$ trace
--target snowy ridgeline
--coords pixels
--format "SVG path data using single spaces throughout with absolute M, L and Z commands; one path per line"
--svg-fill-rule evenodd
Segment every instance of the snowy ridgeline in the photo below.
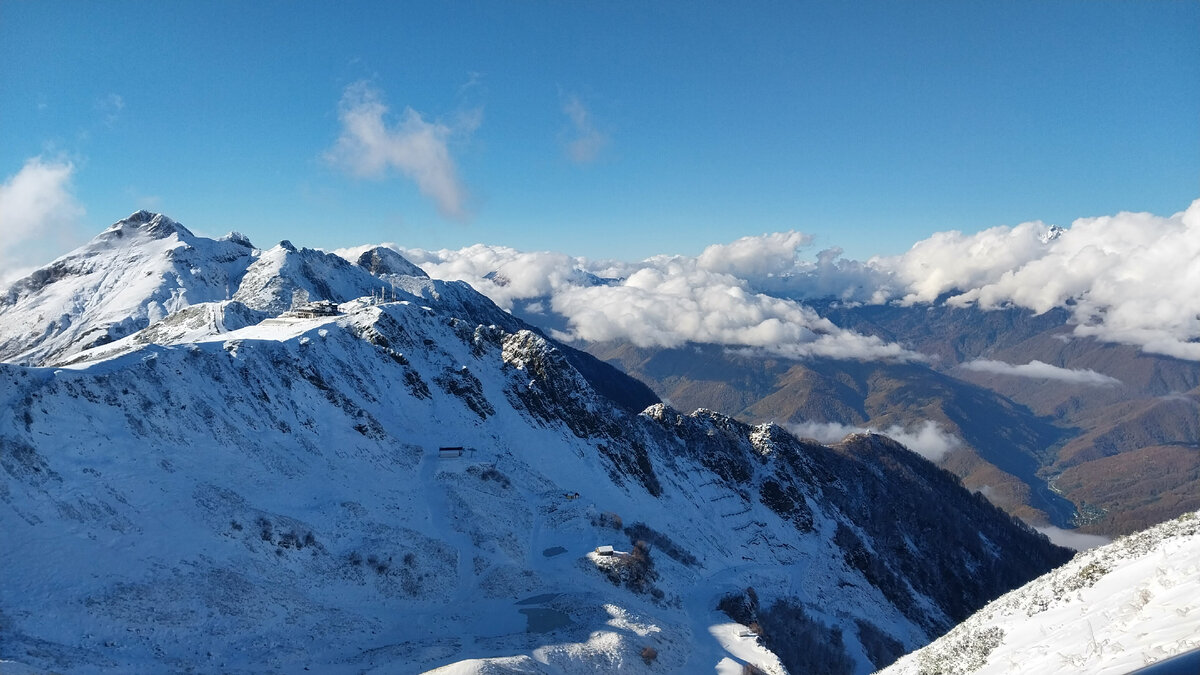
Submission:
M 944 632 L 995 596 L 1063 562 L 1068 554 L 960 487 L 954 478 L 884 437 L 858 434 L 833 447 L 800 441 L 773 425 L 750 427 L 707 410 L 684 415 L 660 404 L 629 413 L 637 382 L 572 357 L 464 285 L 432 281 L 393 253 L 376 249 L 354 264 L 285 243 L 263 253 L 238 236 L 205 241 L 163 217 L 136 213 L 83 248 L 14 286 L 1 304 L 8 356 L 58 367 L 0 364 L 0 527 L 6 545 L 0 547 L 0 657 L 41 672 L 411 673 L 446 666 L 453 672 L 740 672 L 747 664 L 769 673 L 812 671 L 868 673 Z M 316 311 L 295 311 L 297 299 L 338 303 Z M 0 673 L 22 667 L 0 661 Z
M 0 425 L 4 473 L 0 524 L 14 545 L 0 551 L 6 578 L 0 656 L 72 672 L 158 672 L 165 668 L 288 673 L 308 665 L 322 672 L 413 672 L 470 659 L 510 657 L 534 672 L 704 672 L 751 662 L 767 672 L 783 672 L 778 660 L 716 608 L 722 597 L 756 589 L 766 627 L 779 600 L 803 607 L 805 625 L 839 646 L 850 672 L 862 673 L 923 643 L 970 610 L 952 598 L 993 592 L 972 584 L 979 578 L 1011 578 L 1010 587 L 1041 570 L 1010 566 L 994 547 L 1026 551 L 1047 570 L 1051 548 L 957 486 L 951 477 L 881 437 L 852 438 L 841 450 L 801 443 L 774 426 L 752 428 L 705 411 L 686 417 L 661 406 L 632 417 L 594 393 L 557 350 L 536 334 L 476 326 L 410 303 L 350 303 L 335 317 L 266 323 L 173 345 L 142 344 L 137 334 L 102 349 L 107 357 L 58 369 L 2 366 L 0 373 L 9 401 Z M 937 548 L 939 559 L 914 544 L 923 530 L 959 545 Z M 932 494 L 954 509 L 917 512 L 914 502 Z M 600 565 L 588 554 L 603 544 L 617 550 Z M 895 512 L 910 512 L 899 528 L 892 521 Z M 442 446 L 464 447 L 462 454 L 438 452 Z
M 255 249 L 246 237 L 235 232 L 216 240 L 194 235 L 187 228 L 165 216 L 140 211 L 110 227 L 88 243 L 0 291 L 0 361 L 43 366 L 73 358 L 81 352 L 130 335 L 171 316 L 174 324 L 218 332 L 247 326 L 311 301 L 343 302 L 363 297 L 441 304 L 509 329 L 515 321 L 464 283 L 435 281 L 394 251 L 380 247 L 366 249 L 355 263 L 322 251 L 295 247 L 286 240 L 267 250 Z
M 1196 512 L 1077 555 L 1070 563 L 996 600 L 934 643 L 903 658 L 882 675 L 929 673 L 979 674 L 1020 673 L 1086 673 L 1119 675 L 1200 648 L 1200 512 Z

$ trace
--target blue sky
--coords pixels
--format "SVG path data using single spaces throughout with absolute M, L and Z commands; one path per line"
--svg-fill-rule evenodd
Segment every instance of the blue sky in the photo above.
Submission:
M 60 168 L 58 197 L 69 201 L 52 231 L 23 226 L 29 255 L 51 257 L 138 208 L 162 211 L 206 235 L 242 230 L 261 247 L 289 237 L 295 244 L 329 248 L 388 240 L 407 247 L 456 248 L 477 242 L 631 260 L 659 253 L 696 254 L 707 245 L 765 232 L 799 230 L 814 235 L 813 251 L 839 245 L 852 258 L 899 253 L 935 231 L 979 229 L 1037 219 L 1066 226 L 1072 219 L 1130 210 L 1170 215 L 1200 194 L 1200 2 L 956 2 L 554 3 L 532 1 L 475 3 L 5 2 L 0 5 L 0 173 L 10 194 L 31 158 Z M 0 234 L 14 240 L 15 210 L 0 214 Z M 350 120 L 376 124 L 377 136 L 355 136 Z

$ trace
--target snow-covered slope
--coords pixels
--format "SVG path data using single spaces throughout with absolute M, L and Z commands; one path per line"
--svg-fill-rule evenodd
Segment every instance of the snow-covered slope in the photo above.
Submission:
M 250 242 L 236 232 L 218 240 L 199 237 L 166 216 L 140 211 L 106 229 L 91 242 L 8 287 L 0 296 L 0 360 L 38 364 L 128 335 L 190 304 L 227 299 L 236 289 L 255 252 Z
M 866 673 L 937 636 L 990 599 L 1065 560 L 1068 554 L 961 487 L 953 477 L 883 436 L 857 435 L 832 448 L 798 440 L 772 424 L 751 427 L 706 410 L 684 415 L 661 404 L 630 413 L 637 383 L 553 344 L 462 284 L 447 284 L 416 275 L 331 263 L 320 254 L 277 248 L 249 260 L 237 297 L 190 304 L 126 337 L 61 359 L 57 368 L 0 364 L 0 571 L 0 659 L 66 672 L 247 672 L 408 673 L 446 666 L 453 672 L 732 672 L 748 662 L 770 673 L 810 671 Z M 388 303 L 366 297 L 343 302 L 336 317 L 296 318 L 276 313 L 296 288 L 322 295 L 321 275 L 332 297 L 346 278 L 388 285 Z M 143 256 L 115 273 L 134 278 L 158 264 Z
M 161 214 L 139 211 L 110 227 L 88 243 L 0 292 L 0 361 L 42 366 L 68 359 L 82 351 L 123 338 L 184 309 L 206 303 L 235 302 L 234 312 L 254 311 L 260 318 L 277 315 L 299 304 L 320 300 L 342 302 L 364 296 L 397 296 L 396 290 L 409 288 L 426 299 L 438 301 L 441 289 L 466 285 L 430 281 L 424 272 L 392 250 L 381 249 L 364 252 L 359 265 L 323 251 L 295 247 L 287 240 L 266 251 L 256 250 L 243 235 L 233 233 L 217 240 L 196 236 L 182 225 Z M 223 308 L 192 311 L 191 318 L 206 312 L 224 314 Z M 449 293 L 460 305 L 473 299 L 463 300 L 461 290 Z M 225 326 L 214 314 L 215 326 Z M 232 321 L 229 329 L 239 327 L 239 321 Z
M 254 309 L 272 314 L 279 314 L 297 305 L 317 300 L 341 302 L 373 293 L 378 296 L 387 286 L 368 271 L 349 262 L 339 256 L 308 248 L 297 249 L 289 241 L 284 241 L 264 252 L 249 267 L 241 284 L 232 299 Z
M 1086 673 L 1119 675 L 1200 647 L 1200 512 L 1194 512 L 1076 556 L 1070 563 L 996 600 L 931 645 L 905 657 L 884 671 L 884 675 L 927 673 Z
M 950 477 L 881 437 L 859 437 L 836 449 L 801 443 L 774 427 L 749 428 L 712 413 L 681 415 L 661 406 L 633 418 L 592 392 L 559 351 L 531 332 L 511 334 L 403 303 L 377 307 L 364 302 L 344 305 L 347 315 L 326 319 L 274 320 L 187 344 L 138 346 L 115 357 L 59 369 L 0 366 L 6 400 L 0 431 L 5 571 L 0 656 L 74 672 L 157 672 L 163 668 L 288 673 L 307 665 L 323 672 L 413 672 L 471 658 L 520 657 L 538 672 L 709 671 L 724 658 L 783 672 L 716 609 L 720 597 L 754 587 L 765 609 L 780 601 L 803 608 L 806 626 L 839 641 L 849 672 L 870 672 L 873 662 L 923 644 L 987 598 L 1060 560 L 1047 543 L 960 489 Z M 591 554 L 601 544 L 632 554 L 608 558 Z M 634 555 L 639 540 L 650 542 L 649 564 Z M 639 655 L 646 646 L 658 654 L 648 667 Z M 1027 547 L 1031 559 L 1001 554 Z M 921 537 L 937 537 L 938 547 L 921 547 Z

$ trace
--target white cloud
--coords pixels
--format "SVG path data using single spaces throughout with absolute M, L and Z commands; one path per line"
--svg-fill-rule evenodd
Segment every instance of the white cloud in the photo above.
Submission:
M 1044 534 L 1055 544 L 1076 550 L 1081 551 L 1109 544 L 1112 540 L 1103 536 L 1086 534 L 1051 526 L 1039 526 L 1034 529 Z
M 892 438 L 931 461 L 937 461 L 953 450 L 961 446 L 962 442 L 958 437 L 942 429 L 938 424 L 931 420 L 926 420 L 919 425 L 906 429 L 895 425 L 886 429 L 881 433 Z
M 96 101 L 95 107 L 104 117 L 104 125 L 111 127 L 116 123 L 125 107 L 125 103 L 123 97 L 115 93 L 110 93 Z
M 502 308 L 511 310 L 516 300 L 551 296 L 557 289 L 570 287 L 582 273 L 577 269 L 584 261 L 560 253 L 548 252 L 522 252 L 512 248 L 477 244 L 460 250 L 429 251 L 422 249 L 398 249 L 401 254 L 435 278 L 466 281 Z
M 796 231 L 743 237 L 729 244 L 717 244 L 708 246 L 697 259 L 697 267 L 709 271 L 734 275 L 744 279 L 767 277 L 794 272 L 798 250 L 808 246 L 812 240 L 812 236 Z
M 1030 378 L 1055 380 L 1084 385 L 1104 386 L 1121 384 L 1120 380 L 1089 369 L 1067 369 L 1035 360 L 1023 365 L 1016 365 L 994 360 L 979 359 L 961 364 L 962 368 L 973 371 Z
M 960 439 L 931 420 L 925 420 L 919 424 L 911 425 L 906 428 L 896 424 L 878 432 L 898 442 L 929 460 L 936 462 L 952 451 L 964 445 Z M 836 423 L 807 422 L 788 426 L 789 430 L 796 436 L 813 439 L 823 443 L 835 443 L 854 433 L 870 433 L 869 429 Z
M 903 303 L 910 304 L 916 302 L 931 302 L 946 292 L 971 288 L 997 278 L 1040 254 L 1045 247 L 1041 240 L 1050 227 L 1038 221 L 1011 227 L 1004 226 L 991 228 L 973 235 L 966 235 L 957 231 L 941 232 L 917 243 L 905 254 L 894 258 L 876 259 L 872 261 L 877 268 L 882 268 L 894 276 L 904 290 Z
M 691 341 L 767 349 L 796 358 L 817 355 L 844 358 L 915 358 L 901 347 L 833 326 L 801 303 L 808 298 L 836 298 L 846 303 L 926 303 L 947 297 L 951 305 L 976 304 L 985 309 L 1015 306 L 1041 313 L 1060 306 L 1072 313 L 1073 335 L 1136 345 L 1147 351 L 1200 361 L 1200 204 L 1198 200 L 1186 211 L 1167 218 L 1135 213 L 1079 220 L 1050 238 L 1051 227 L 1039 222 L 992 228 L 970 236 L 959 232 L 939 233 L 915 245 L 904 255 L 861 262 L 842 258 L 840 248 L 824 249 L 808 259 L 802 256 L 811 239 L 799 231 L 766 234 L 708 247 L 698 257 L 660 256 L 637 262 L 593 261 L 550 252 L 531 253 L 480 245 L 459 251 L 401 251 L 436 277 L 466 280 L 507 309 L 520 299 L 538 301 L 567 318 L 570 337 L 595 340 L 621 338 L 645 345 L 676 345 Z M 1072 371 L 1036 363 L 1015 366 L 980 363 L 970 367 L 1017 375 L 1097 384 L 1113 381 L 1092 371 Z M 588 276 L 619 278 L 609 285 L 597 286 Z
M 576 163 L 588 163 L 594 161 L 609 141 L 607 135 L 598 130 L 594 123 L 590 112 L 584 105 L 577 96 L 571 95 L 563 102 L 562 109 L 571 122 L 571 130 L 568 138 L 565 142 L 565 150 L 569 158 Z
M 850 425 L 846 425 L 834 422 L 819 422 L 810 421 L 787 425 L 787 429 L 794 435 L 798 437 L 812 439 L 822 443 L 835 443 L 854 433 L 868 433 L 867 429 Z
M 479 111 L 463 116 L 455 127 L 425 120 L 419 112 L 407 107 L 394 125 L 384 118 L 389 110 L 382 100 L 382 92 L 361 81 L 347 87 L 339 106 L 339 118 L 342 126 L 341 135 L 325 156 L 328 161 L 357 177 L 382 178 L 389 169 L 396 169 L 416 184 L 420 192 L 434 201 L 443 215 L 457 219 L 466 219 L 467 191 L 459 179 L 456 165 L 449 149 L 449 140 L 456 133 L 470 133 L 479 125 Z
M 691 342 L 758 348 L 792 358 L 815 356 L 850 359 L 917 359 L 917 355 L 884 341 L 840 328 L 796 301 L 754 292 L 749 283 L 735 275 L 703 268 L 699 258 L 662 256 L 635 263 L 592 261 L 550 252 L 526 253 L 503 247 L 476 245 L 456 251 L 409 249 L 399 251 L 434 277 L 466 281 L 506 310 L 519 300 L 536 300 L 566 319 L 567 331 L 558 337 L 591 341 L 628 340 L 640 346 L 674 347 Z M 737 251 L 748 247 L 742 242 L 723 248 L 712 248 L 706 261 L 710 266 L 746 270 L 755 265 L 738 257 Z M 796 241 L 803 235 L 787 236 Z
M 976 305 L 985 309 L 1015 306 L 1042 313 L 1054 308 L 1065 308 L 1071 313 L 1074 335 L 1139 346 L 1145 351 L 1200 361 L 1200 199 L 1184 211 L 1168 217 L 1124 212 L 1111 216 L 1078 219 L 1068 228 L 1055 230 L 1041 221 L 995 227 L 971 235 L 956 231 L 937 233 L 919 242 L 903 255 L 873 258 L 865 262 L 842 259 L 840 249 L 818 252 L 816 262 L 795 257 L 790 270 L 786 258 L 796 252 L 785 244 L 765 269 L 741 269 L 737 271 L 755 291 L 798 299 L 833 297 L 848 302 L 879 303 L 931 303 L 943 298 L 952 306 Z
M 994 503 L 999 495 L 998 495 L 996 490 L 992 486 L 984 484 L 980 486 L 977 491 L 980 494 Z
M 734 277 L 701 271 L 682 260 L 662 267 L 648 267 L 638 270 L 618 286 L 569 287 L 559 288 L 551 303 L 552 309 L 568 318 L 574 337 L 592 341 L 628 339 L 640 346 L 676 346 L 688 342 L 761 346 L 811 341 L 815 339 L 814 326 L 834 328 L 810 310 L 793 302 L 751 293 Z
M 0 188 L 0 282 L 9 282 L 32 269 L 31 265 L 43 262 L 39 256 L 50 255 L 77 238 L 74 229 L 85 212 L 72 193 L 71 180 L 75 168 L 71 162 L 59 160 L 44 160 L 40 155 L 27 160 L 19 172 L 7 178 Z
M 906 302 L 931 301 L 939 294 L 957 290 L 958 294 L 947 301 L 953 305 L 977 304 L 985 309 L 1013 305 L 1041 313 L 1060 306 L 1072 311 L 1075 335 L 1139 346 L 1146 351 L 1200 361 L 1200 199 L 1184 211 L 1169 217 L 1124 212 L 1111 216 L 1079 219 L 1049 242 L 1040 239 L 1049 229 L 1041 223 L 1028 223 L 1012 228 L 995 228 L 970 236 L 944 232 L 919 243 L 902 257 L 869 261 L 873 267 L 894 277 Z

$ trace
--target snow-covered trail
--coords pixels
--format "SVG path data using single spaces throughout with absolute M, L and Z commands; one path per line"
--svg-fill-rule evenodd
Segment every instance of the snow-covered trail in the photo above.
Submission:
M 435 532 L 456 551 L 456 560 L 457 592 L 455 600 L 460 603 L 469 596 L 474 585 L 475 578 L 471 563 L 471 551 L 475 548 L 469 536 L 463 532 L 452 515 L 447 498 L 445 486 L 439 484 L 438 473 L 447 463 L 463 461 L 461 457 L 441 457 L 437 448 L 426 447 L 423 452 L 418 472 L 418 479 L 427 497 L 425 502 L 431 532 Z

